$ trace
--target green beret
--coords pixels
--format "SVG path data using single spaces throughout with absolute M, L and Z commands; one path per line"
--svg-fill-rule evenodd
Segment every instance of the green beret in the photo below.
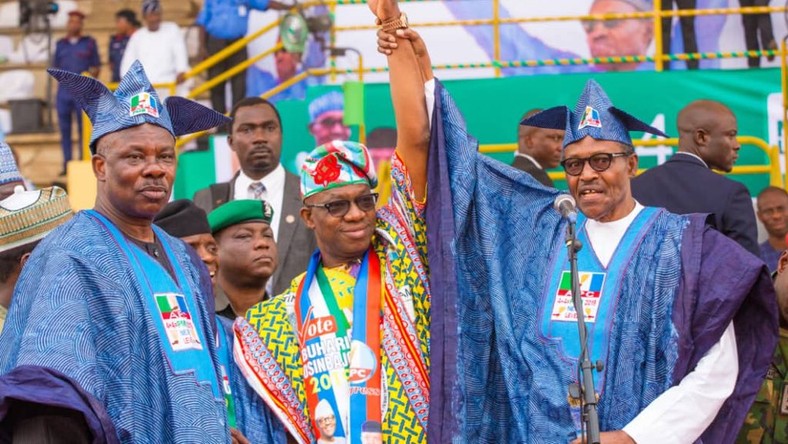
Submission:
M 208 221 L 213 234 L 227 227 L 247 222 L 263 222 L 270 225 L 273 217 L 273 210 L 270 204 L 263 200 L 243 199 L 245 200 L 236 200 L 228 202 L 218 207 L 208 214 Z

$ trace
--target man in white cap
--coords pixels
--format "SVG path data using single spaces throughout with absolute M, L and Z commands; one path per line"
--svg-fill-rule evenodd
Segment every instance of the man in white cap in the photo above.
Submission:
M 327 400 L 321 400 L 318 404 L 316 410 L 315 417 L 320 436 L 317 440 L 318 444 L 343 444 L 347 441 L 343 438 L 336 438 L 334 437 L 336 430 L 336 414 Z
M 16 192 L 0 202 L 0 330 L 2 332 L 7 312 L 11 305 L 14 288 L 21 272 L 31 253 L 41 240 L 53 230 L 71 218 L 73 214 L 65 191 L 57 186 L 35 191 L 25 191 L 21 185 L 17 185 Z

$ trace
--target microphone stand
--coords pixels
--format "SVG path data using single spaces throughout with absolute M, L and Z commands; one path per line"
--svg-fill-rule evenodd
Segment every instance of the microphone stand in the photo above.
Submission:
M 596 367 L 591 363 L 588 348 L 587 331 L 584 316 L 583 305 L 579 287 L 579 277 L 577 265 L 577 254 L 583 246 L 576 238 L 576 220 L 570 219 L 567 227 L 566 244 L 570 264 L 571 282 L 571 291 L 574 307 L 577 314 L 578 329 L 581 348 L 580 363 L 581 376 L 580 387 L 581 413 L 587 436 L 581 437 L 581 443 L 600 444 L 600 430 L 596 395 L 592 370 Z

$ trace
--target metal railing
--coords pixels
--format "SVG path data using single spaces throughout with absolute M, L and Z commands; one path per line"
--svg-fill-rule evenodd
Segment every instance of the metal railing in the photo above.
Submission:
M 415 28 L 435 27 L 492 25 L 493 31 L 493 56 L 490 62 L 444 64 L 434 65 L 433 69 L 457 69 L 492 68 L 496 77 L 501 76 L 503 68 L 654 62 L 655 71 L 662 71 L 665 62 L 677 60 L 692 60 L 776 56 L 781 56 L 783 104 L 788 103 L 788 59 L 786 55 L 786 41 L 782 41 L 781 50 L 689 53 L 665 53 L 662 44 L 662 18 L 674 17 L 753 14 L 785 12 L 788 8 L 781 6 L 679 10 L 662 10 L 659 2 L 654 2 L 654 10 L 637 12 L 506 18 L 500 17 L 500 0 L 491 0 L 492 17 L 484 19 L 415 22 L 410 25 Z M 623 19 L 651 19 L 654 23 L 655 55 L 631 55 L 608 57 L 562 58 L 506 61 L 501 60 L 500 26 L 505 25 L 542 22 L 616 20 Z M 311 69 L 302 72 L 264 93 L 260 97 L 269 98 L 313 76 L 335 76 L 339 74 L 357 74 L 362 82 L 364 73 L 378 73 L 387 71 L 388 67 L 364 67 L 360 55 L 358 68 L 337 69 L 332 55 L 329 68 Z M 250 42 L 277 28 L 281 21 L 277 19 L 204 60 L 185 74 L 186 79 L 194 78 L 247 46 Z M 273 47 L 261 52 L 218 76 L 208 80 L 188 93 L 187 97 L 194 98 L 210 90 L 259 61 L 281 49 L 281 42 Z M 316 0 L 301 4 L 300 8 L 322 5 L 329 5 L 332 14 L 338 5 L 365 4 L 367 0 Z M 776 154 L 769 151 L 776 148 L 757 138 L 740 138 L 763 149 L 769 154 L 770 164 L 770 182 L 776 182 L 774 166 L 780 164 L 772 159 Z M 332 26 L 329 39 L 333 43 L 338 32 L 376 29 L 375 25 Z M 751 167 L 735 167 L 734 172 L 742 174 L 758 174 L 767 172 Z M 178 147 L 210 132 L 205 131 L 179 138 Z M 83 134 L 83 151 L 89 153 L 88 145 L 90 126 L 88 121 Z M 504 146 L 510 151 L 514 151 L 513 145 L 485 145 L 483 150 Z M 153 86 L 175 91 L 175 82 Z M 784 105 L 783 128 L 788 125 L 788 110 Z M 657 145 L 670 145 L 673 139 L 659 140 Z M 437 0 L 400 0 L 404 2 L 428 2 Z M 778 166 L 778 175 L 783 182 Z M 635 143 L 642 146 L 643 142 L 639 141 Z M 117 86 L 109 83 L 109 87 Z

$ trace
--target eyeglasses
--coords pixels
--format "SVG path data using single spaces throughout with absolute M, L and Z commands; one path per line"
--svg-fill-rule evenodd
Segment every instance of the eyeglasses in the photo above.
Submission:
M 338 125 L 343 126 L 344 126 L 343 119 L 341 118 L 337 118 L 327 117 L 316 121 L 315 123 L 324 127 L 331 128 Z
M 621 25 L 626 19 L 612 19 L 608 20 L 586 20 L 580 21 L 586 33 L 590 33 L 593 31 L 597 24 L 601 24 L 605 29 L 610 30 L 614 29 Z
M 343 199 L 320 204 L 308 204 L 304 203 L 304 207 L 315 208 L 324 208 L 331 216 L 338 217 L 342 217 L 346 215 L 350 209 L 351 205 L 351 201 Z M 378 193 L 370 193 L 358 197 L 352 201 L 362 211 L 367 212 L 374 210 L 377 202 L 378 197 Z
M 610 168 L 613 158 L 620 157 L 626 157 L 630 156 L 630 153 L 598 153 L 586 158 L 571 158 L 563 160 L 561 164 L 567 175 L 576 176 L 581 175 L 586 162 L 587 162 L 592 169 L 597 172 L 603 172 Z

